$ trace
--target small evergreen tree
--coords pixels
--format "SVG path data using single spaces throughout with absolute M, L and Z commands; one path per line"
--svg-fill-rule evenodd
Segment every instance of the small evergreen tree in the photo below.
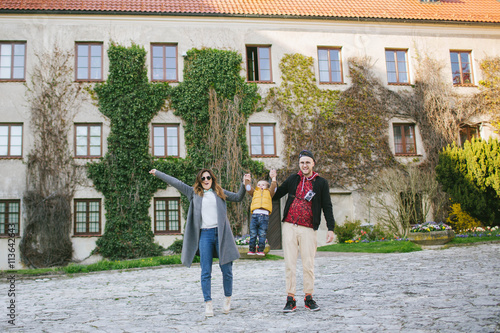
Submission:
M 471 142 L 467 141 L 462 149 L 455 144 L 447 146 L 440 154 L 439 161 L 436 170 L 438 180 L 454 202 L 460 203 L 461 207 L 472 216 L 478 219 L 486 226 L 500 225 L 500 146 L 498 140 L 492 139 L 486 141 L 473 139 Z

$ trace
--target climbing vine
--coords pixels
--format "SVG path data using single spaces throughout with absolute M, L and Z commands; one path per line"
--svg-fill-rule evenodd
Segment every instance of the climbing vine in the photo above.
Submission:
M 68 137 L 74 116 L 83 97 L 81 84 L 72 81 L 74 59 L 70 52 L 65 52 L 56 47 L 51 53 L 37 55 L 38 61 L 30 76 L 30 81 L 26 83 L 27 91 L 27 98 L 30 108 L 30 124 L 33 135 L 33 147 L 27 158 L 27 188 L 24 194 L 24 203 L 26 214 L 24 234 L 20 244 L 21 257 L 24 263 L 31 267 L 46 267 L 67 264 L 72 258 L 73 247 L 70 237 L 72 221 L 71 209 L 75 188 L 81 179 L 78 167 L 75 163 L 68 142 Z
M 149 83 L 145 64 L 146 52 L 143 47 L 135 45 L 128 47 L 111 44 L 108 53 L 110 63 L 109 76 L 106 82 L 95 86 L 93 93 L 98 102 L 99 111 L 110 120 L 110 133 L 107 139 L 108 147 L 107 154 L 98 162 L 88 164 L 88 175 L 98 190 L 105 196 L 106 224 L 104 233 L 97 242 L 96 252 L 108 258 L 130 258 L 157 255 L 161 253 L 159 245 L 155 243 L 149 213 L 150 202 L 154 193 L 164 185 L 154 180 L 148 173 L 154 163 L 149 152 L 149 124 L 152 118 L 164 105 L 169 92 L 169 86 L 163 83 L 155 84 Z
M 481 103 L 475 103 L 480 107 L 490 113 L 492 117 L 492 124 L 496 127 L 497 133 L 500 129 L 500 57 L 492 58 L 493 57 L 488 57 L 482 61 L 481 60 L 480 67 L 483 72 L 484 79 L 479 82 L 482 91 L 478 96 Z
M 387 120 L 388 109 L 384 99 L 388 93 L 381 89 L 382 85 L 370 72 L 367 59 L 350 59 L 348 64 L 353 85 L 345 91 L 322 89 L 317 86 L 313 69 L 313 59 L 299 54 L 289 54 L 284 56 L 280 63 L 283 81 L 280 87 L 270 90 L 265 102 L 275 112 L 280 116 L 280 122 L 285 138 L 285 156 L 287 172 L 297 168 L 297 153 L 304 148 L 314 151 L 317 162 L 316 168 L 329 182 L 331 186 L 342 187 L 358 187 L 364 184 L 382 168 L 396 165 L 387 143 Z

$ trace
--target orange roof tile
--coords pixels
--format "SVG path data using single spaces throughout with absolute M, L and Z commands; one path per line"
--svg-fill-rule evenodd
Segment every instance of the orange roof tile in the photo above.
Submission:
M 48 11 L 116 13 L 149 13 L 187 15 L 257 16 L 268 16 L 308 18 L 334 18 L 418 20 L 469 22 L 500 23 L 500 2 L 496 0 L 442 0 L 435 2 L 427 2 L 419 0 L 0 0 L 0 12 L 25 11 Z

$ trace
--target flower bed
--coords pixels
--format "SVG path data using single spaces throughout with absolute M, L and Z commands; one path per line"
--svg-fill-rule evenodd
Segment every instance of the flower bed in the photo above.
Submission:
M 476 227 L 468 229 L 464 231 L 457 235 L 455 236 L 458 238 L 479 237 L 491 237 L 493 236 L 500 237 L 500 231 L 498 226 L 494 226 L 496 227 Z
M 442 245 L 447 243 L 452 240 L 455 236 L 455 234 L 451 227 L 443 223 L 427 222 L 422 224 L 418 224 L 412 227 L 408 236 L 408 239 L 414 243 L 421 245 Z
M 452 230 L 451 226 L 445 224 L 441 222 L 440 223 L 432 222 L 426 222 L 422 224 L 418 224 L 414 226 L 410 229 L 410 232 L 428 232 L 437 231 L 448 230 Z
M 250 235 L 246 235 L 242 236 L 239 236 L 235 237 L 235 239 L 236 245 L 240 246 L 241 245 L 249 245 L 250 241 Z M 267 238 L 266 240 L 266 246 L 268 243 Z

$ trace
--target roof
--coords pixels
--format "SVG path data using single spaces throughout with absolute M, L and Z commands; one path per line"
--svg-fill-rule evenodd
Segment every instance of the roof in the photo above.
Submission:
M 46 12 L 117 14 L 193 15 L 286 17 L 299 18 L 332 19 L 395 20 L 403 20 L 500 23 L 500 0 L 378 0 L 0 0 L 0 12 L 18 12 L 29 13 Z

